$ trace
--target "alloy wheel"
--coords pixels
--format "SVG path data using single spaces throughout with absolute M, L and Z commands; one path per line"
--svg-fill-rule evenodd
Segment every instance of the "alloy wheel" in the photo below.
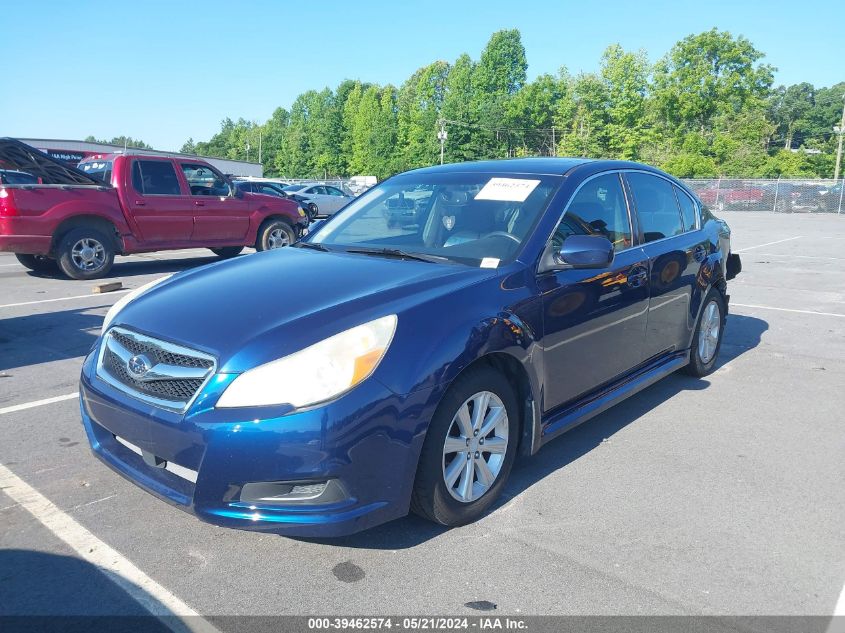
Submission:
M 106 259 L 105 247 L 97 240 L 89 237 L 78 240 L 73 246 L 71 250 L 71 258 L 75 266 L 79 269 L 85 271 L 94 271 L 104 266 Z
M 272 249 L 289 246 L 291 242 L 287 232 L 282 228 L 274 228 L 269 232 L 268 239 L 268 248 Z
M 444 481 L 451 496 L 462 503 L 469 503 L 480 498 L 493 486 L 503 465 L 508 445 L 508 415 L 502 400 L 493 392 L 481 391 L 468 398 L 459 408 L 453 417 L 444 443 L 442 467 Z
M 712 360 L 715 355 L 719 340 L 721 324 L 721 311 L 717 301 L 711 300 L 704 309 L 699 329 L 698 346 L 698 351 L 699 357 L 702 363 L 707 364 Z

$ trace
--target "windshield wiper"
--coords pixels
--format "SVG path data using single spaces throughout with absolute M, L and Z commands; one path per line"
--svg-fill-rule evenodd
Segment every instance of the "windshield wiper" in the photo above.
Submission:
M 319 243 L 303 242 L 299 242 L 295 244 L 294 243 L 294 247 L 304 248 L 308 248 L 325 252 L 331 252 L 328 248 Z
M 419 253 L 410 253 L 399 249 L 391 248 L 350 248 L 345 251 L 349 253 L 358 253 L 375 256 L 381 256 L 420 261 L 432 263 L 442 263 L 452 261 L 445 257 Z

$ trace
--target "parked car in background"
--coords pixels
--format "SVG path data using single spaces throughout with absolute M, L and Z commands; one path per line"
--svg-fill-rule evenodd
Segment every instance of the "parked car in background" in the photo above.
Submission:
M 782 212 L 817 212 L 822 210 L 830 192 L 830 186 L 808 182 L 795 182 L 782 180 L 769 186 L 772 196 L 776 196 L 774 207 L 775 211 Z
M 727 181 L 714 186 L 698 189 L 697 194 L 701 202 L 717 212 L 725 210 L 758 208 L 762 211 L 765 206 L 764 201 L 766 194 L 764 187 L 752 185 L 732 185 Z
M 227 178 L 203 160 L 127 154 L 108 155 L 85 160 L 77 170 L 15 139 L 0 139 L 0 168 L 20 171 L 21 165 L 38 180 L 38 184 L 0 184 L 0 250 L 14 252 L 21 264 L 33 270 L 47 271 L 58 267 L 73 279 L 94 279 L 108 274 L 116 255 L 204 246 L 223 258 L 239 254 L 246 245 L 262 251 L 291 244 L 307 231 L 308 219 L 303 209 L 293 201 L 238 191 Z
M 314 184 L 300 184 L 290 185 L 284 189 L 287 194 L 294 199 L 306 205 L 306 209 L 312 217 L 325 216 L 331 216 L 355 198 L 346 194 L 338 188 L 333 186 L 316 183 Z
M 14 170 L 0 169 L 0 184 L 38 184 L 38 178 L 29 173 L 21 171 Z
M 659 170 L 633 162 L 555 158 L 538 158 L 444 165 L 401 174 L 371 188 L 293 247 L 178 273 L 129 296 L 107 313 L 101 336 L 83 363 L 79 390 L 82 422 L 94 454 L 107 465 L 151 493 L 215 525 L 309 536 L 336 536 L 362 530 L 413 511 L 437 523 L 455 527 L 478 519 L 497 501 L 518 454 L 531 455 L 558 436 L 679 369 L 701 378 L 716 369 L 728 310 L 727 281 L 740 270 L 739 255 L 731 254 L 730 229 L 701 205 L 686 186 Z M 413 229 L 400 232 L 387 226 L 386 201 L 412 199 L 419 212 Z
M 253 193 L 273 196 L 283 198 L 288 198 L 287 194 L 284 190 L 284 185 L 278 183 L 262 181 L 235 180 L 234 184 L 237 189 L 246 193 Z

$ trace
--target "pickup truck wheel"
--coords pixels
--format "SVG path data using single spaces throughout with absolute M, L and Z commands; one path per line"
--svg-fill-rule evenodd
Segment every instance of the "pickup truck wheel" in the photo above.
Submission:
M 84 280 L 95 279 L 105 276 L 112 267 L 114 259 L 114 248 L 111 240 L 96 229 L 90 228 L 78 228 L 70 231 L 60 239 L 57 250 L 59 267 L 67 276 L 73 279 Z
M 55 260 L 44 255 L 16 254 L 16 257 L 20 264 L 32 271 L 39 272 L 51 272 L 57 270 L 57 264 Z
M 264 222 L 259 229 L 256 244 L 256 251 L 262 251 L 274 249 L 292 245 L 296 240 L 296 235 L 293 228 L 286 221 L 279 219 L 271 219 Z
M 235 247 L 209 248 L 217 256 L 225 259 L 234 257 L 241 253 L 244 248 L 240 246 Z

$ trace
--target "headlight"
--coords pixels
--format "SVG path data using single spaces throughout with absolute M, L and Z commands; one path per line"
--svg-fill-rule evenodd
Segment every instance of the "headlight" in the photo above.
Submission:
M 216 406 L 222 408 L 259 406 L 289 404 L 297 408 L 328 400 L 349 390 L 370 376 L 382 359 L 389 346 L 396 328 L 397 315 L 389 315 L 352 328 L 290 355 L 247 371 L 237 377 L 222 394 Z
M 172 273 L 154 280 L 126 294 L 109 309 L 104 319 L 101 331 L 106 331 L 111 323 L 120 311 L 124 308 L 131 302 L 150 289 L 154 286 L 172 277 Z
M 306 213 L 304 209 L 300 206 L 298 206 L 297 209 L 298 213 L 300 217 L 305 217 Z

